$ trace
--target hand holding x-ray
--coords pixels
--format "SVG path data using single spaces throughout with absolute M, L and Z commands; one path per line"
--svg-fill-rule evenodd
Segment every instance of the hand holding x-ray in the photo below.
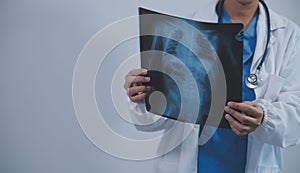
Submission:
M 125 80 L 124 87 L 126 90 L 129 97 L 131 101 L 136 102 L 143 102 L 148 93 L 151 88 L 150 86 L 143 85 L 146 83 L 150 82 L 150 77 L 145 75 L 147 75 L 147 70 L 145 69 L 133 69 L 126 75 Z
M 235 102 L 229 102 L 225 108 L 224 109 L 228 114 L 225 115 L 226 120 L 228 121 L 232 130 L 238 135 L 245 135 L 250 133 L 256 130 L 256 128 L 260 126 L 263 120 L 264 114 L 263 110 L 258 104 L 253 102 L 246 101 L 241 103 Z

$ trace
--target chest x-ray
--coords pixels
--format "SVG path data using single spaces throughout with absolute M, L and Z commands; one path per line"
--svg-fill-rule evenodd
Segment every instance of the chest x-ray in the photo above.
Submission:
M 143 8 L 139 8 L 140 20 L 140 39 L 141 61 L 141 67 L 149 70 L 148 74 L 151 78 L 150 86 L 151 90 L 145 101 L 145 105 L 148 111 L 163 116 L 185 122 L 224 128 L 230 128 L 228 122 L 223 118 L 225 113 L 223 109 L 227 101 L 242 101 L 242 72 L 243 28 L 241 24 L 224 24 L 206 23 L 172 16 L 156 12 Z

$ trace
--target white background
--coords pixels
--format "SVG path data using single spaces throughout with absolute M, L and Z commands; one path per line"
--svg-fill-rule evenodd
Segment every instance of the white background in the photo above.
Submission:
M 148 173 L 152 172 L 153 160 L 143 161 L 131 161 L 119 159 L 106 154 L 94 146 L 86 137 L 77 122 L 72 103 L 72 77 L 75 64 L 81 50 L 87 41 L 98 31 L 108 24 L 119 19 L 136 14 L 138 6 L 144 6 L 180 15 L 190 15 L 202 4 L 197 0 L 126 0 L 112 0 L 106 1 L 98 0 L 0 0 L 0 7 L 0 132 L 0 172 L 7 173 L 66 173 L 70 172 L 74 173 L 125 172 L 141 172 Z M 274 10 L 286 16 L 300 24 L 299 12 L 300 2 L 296 0 L 268 0 L 269 6 Z M 285 172 L 292 173 L 299 172 L 300 167 L 298 163 L 300 152 L 300 147 L 295 147 L 284 150 Z

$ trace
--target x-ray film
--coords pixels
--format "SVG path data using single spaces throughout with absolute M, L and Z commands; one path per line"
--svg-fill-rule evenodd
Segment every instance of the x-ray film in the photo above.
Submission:
M 141 67 L 147 69 L 151 80 L 147 85 L 151 85 L 151 90 L 145 100 L 145 105 L 148 111 L 169 118 L 185 122 L 224 128 L 230 128 L 228 123 L 224 117 L 225 113 L 223 109 L 228 101 L 242 101 L 242 65 L 243 43 L 243 26 L 240 24 L 224 24 L 208 23 L 172 16 L 142 8 L 139 8 L 140 22 L 140 37 Z

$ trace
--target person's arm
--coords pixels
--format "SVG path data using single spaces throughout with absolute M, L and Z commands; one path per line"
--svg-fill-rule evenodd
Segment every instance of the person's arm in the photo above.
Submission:
M 163 117 L 149 113 L 146 109 L 144 101 L 145 97 L 149 94 L 150 87 L 143 84 L 150 82 L 150 78 L 146 76 L 147 74 L 147 70 L 145 69 L 133 69 L 135 70 L 131 70 L 127 75 L 126 74 L 124 87 L 127 92 L 128 97 L 129 99 L 128 104 L 129 102 L 129 107 L 133 121 L 134 122 L 136 122 L 135 126 L 138 130 L 145 131 L 156 131 L 166 129 L 172 126 L 174 122 L 170 121 L 165 121 L 168 119 Z
M 278 146 L 285 147 L 297 145 L 300 141 L 300 79 L 299 75 L 300 59 L 300 37 L 293 36 L 287 47 L 289 53 L 285 57 L 285 63 L 282 63 L 281 71 L 279 75 L 270 75 L 268 79 L 268 89 L 270 89 L 268 97 L 260 98 L 251 103 L 240 105 L 243 103 L 234 103 L 234 106 L 229 106 L 230 110 L 226 110 L 231 115 L 226 117 L 235 130 L 234 130 L 237 134 L 242 135 L 250 133 L 255 138 L 263 142 Z M 240 110 L 244 112 L 248 112 L 249 114 L 241 119 L 241 114 L 233 109 Z
M 291 54 L 288 60 L 286 64 L 283 68 L 281 74 L 281 79 L 280 78 L 274 80 L 283 80 L 283 84 L 282 88 L 275 102 L 267 99 L 259 99 L 255 101 L 257 103 L 263 108 L 264 112 L 264 119 L 261 125 L 252 135 L 261 141 L 282 147 L 286 147 L 295 145 L 300 142 L 300 79 L 299 75 L 300 59 L 300 38 L 299 36 L 296 42 L 291 42 L 290 47 L 295 47 Z

